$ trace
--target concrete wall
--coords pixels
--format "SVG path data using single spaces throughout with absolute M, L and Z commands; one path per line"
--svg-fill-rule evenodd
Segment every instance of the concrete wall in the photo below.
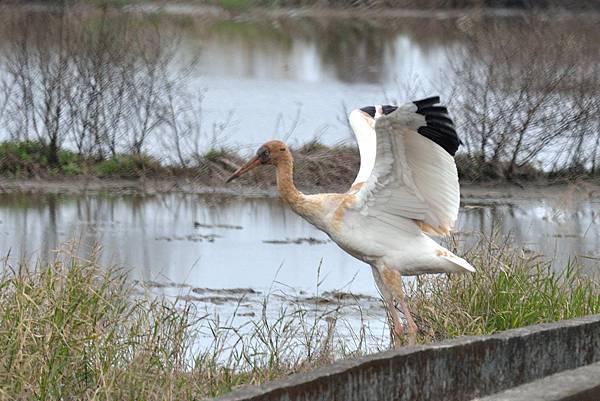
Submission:
M 582 401 L 600 401 L 600 362 L 575 369 L 565 371 L 489 396 L 483 398 L 479 398 L 472 401 Z
M 496 393 L 559 372 L 580 367 L 600 361 L 600 314 L 587 317 L 511 330 L 486 337 L 465 337 L 433 345 L 408 347 L 354 359 L 341 361 L 329 366 L 306 373 L 298 374 L 257 387 L 246 388 L 214 400 L 225 401 L 368 401 L 467 400 Z

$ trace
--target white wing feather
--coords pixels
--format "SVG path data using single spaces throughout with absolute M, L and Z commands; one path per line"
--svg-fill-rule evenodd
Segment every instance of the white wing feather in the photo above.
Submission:
M 356 138 L 359 147 L 360 159 L 360 168 L 356 178 L 352 185 L 360 182 L 364 182 L 368 179 L 375 164 L 375 157 L 376 137 L 374 129 L 374 120 L 365 113 L 360 110 L 353 110 L 349 116 L 349 121 Z
M 425 118 L 416 113 L 417 107 L 411 103 L 399 107 L 391 113 L 373 120 L 369 115 L 359 110 L 352 111 L 349 118 L 358 142 L 361 159 L 361 166 L 355 183 L 364 183 L 362 187 L 356 194 L 357 201 L 354 206 L 364 215 L 370 216 L 390 225 L 402 225 L 398 218 L 404 219 L 409 218 L 421 223 L 422 229 L 432 234 L 443 234 L 451 230 L 456 220 L 459 206 L 459 191 L 458 178 L 454 158 L 440 146 L 417 132 L 418 127 L 426 125 Z

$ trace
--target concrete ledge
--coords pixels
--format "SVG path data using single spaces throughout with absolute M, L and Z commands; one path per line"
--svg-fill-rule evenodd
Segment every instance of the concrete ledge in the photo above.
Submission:
M 295 375 L 256 387 L 249 387 L 218 398 L 213 401 L 369 401 L 467 400 L 492 394 L 566 370 L 573 369 L 600 361 L 600 314 L 575 319 L 505 331 L 491 336 L 465 337 L 432 345 L 407 347 L 359 358 L 340 361 L 330 366 Z
M 596 363 L 579 368 L 562 372 L 489 396 L 472 400 L 473 401 L 521 401 L 525 400 L 530 401 L 596 401 L 600 400 L 600 363 Z

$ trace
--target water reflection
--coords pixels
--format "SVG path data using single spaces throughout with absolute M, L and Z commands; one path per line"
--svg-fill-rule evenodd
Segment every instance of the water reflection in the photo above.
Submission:
M 356 19 L 334 19 L 292 18 L 275 20 L 220 21 L 206 27 L 200 26 L 193 20 L 183 28 L 176 28 L 182 36 L 182 59 L 186 60 L 186 55 L 198 54 L 197 73 L 202 75 L 240 77 L 258 79 L 316 82 L 336 81 L 353 84 L 362 83 L 376 84 L 389 83 L 411 71 L 421 71 L 425 76 L 443 69 L 443 51 L 457 40 L 454 20 L 441 21 L 434 19 L 405 19 L 373 22 Z
M 528 200 L 530 201 L 493 207 L 468 207 L 462 210 L 459 219 L 459 229 L 463 234 L 478 233 L 484 233 L 488 235 L 510 235 L 516 244 L 524 249 L 543 254 L 547 258 L 553 261 L 553 265 L 557 269 L 564 267 L 569 261 L 577 258 L 579 262 L 587 266 L 590 273 L 597 274 L 600 267 L 600 237 L 599 216 L 597 211 L 600 207 L 600 201 L 587 201 L 568 208 L 558 207 L 548 200 Z
M 315 292 L 317 280 L 321 280 L 320 290 L 343 289 L 357 293 L 376 295 L 368 267 L 344 253 L 323 234 L 298 217 L 277 199 L 251 199 L 175 194 L 156 196 L 120 196 L 98 195 L 78 196 L 1 194 L 0 199 L 0 254 L 10 253 L 12 263 L 20 259 L 51 258 L 55 250 L 67 241 L 73 241 L 80 255 L 88 257 L 97 245 L 102 247 L 101 260 L 103 264 L 114 264 L 130 268 L 132 278 L 145 281 L 185 283 L 193 287 L 212 288 L 255 288 L 266 292 L 275 280 L 297 290 Z M 599 201 L 585 201 L 568 212 L 543 200 L 534 200 L 508 205 L 486 206 L 468 206 L 461 211 L 459 223 L 462 245 L 468 247 L 484 233 L 510 234 L 518 245 L 551 257 L 556 268 L 564 266 L 569 257 L 581 256 L 592 272 L 597 270 L 600 246 Z M 279 241 L 312 238 L 318 240 L 284 243 Z

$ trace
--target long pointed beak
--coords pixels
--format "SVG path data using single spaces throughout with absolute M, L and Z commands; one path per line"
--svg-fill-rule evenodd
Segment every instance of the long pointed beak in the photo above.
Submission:
M 237 178 L 254 168 L 260 165 L 261 165 L 260 157 L 256 156 L 253 158 L 240 168 L 231 175 L 226 181 L 226 183 L 228 183 L 233 180 Z

